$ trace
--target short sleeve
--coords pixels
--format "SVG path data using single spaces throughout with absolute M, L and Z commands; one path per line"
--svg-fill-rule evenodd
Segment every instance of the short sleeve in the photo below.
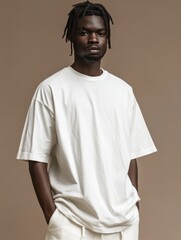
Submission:
M 48 97 L 45 97 L 46 92 L 38 90 L 35 94 L 30 105 L 26 119 L 20 143 L 19 150 L 17 154 L 17 159 L 27 160 L 31 160 L 48 163 L 52 149 L 56 141 L 55 126 L 54 115 L 51 109 L 43 101 L 43 99 L 48 99 Z
M 152 139 L 152 138 L 147 127 L 144 119 L 139 106 L 134 95 L 133 96 L 132 106 L 131 113 L 131 126 L 130 131 L 131 151 L 131 159 L 133 159 L 141 157 L 145 155 L 147 155 L 157 151 Z

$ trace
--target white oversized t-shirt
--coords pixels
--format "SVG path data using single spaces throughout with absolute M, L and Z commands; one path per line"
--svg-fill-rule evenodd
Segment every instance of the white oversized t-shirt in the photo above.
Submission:
M 31 160 L 48 163 L 48 169 L 54 200 L 57 207 L 62 213 L 70 219 L 96 232 L 107 233 L 118 232 L 131 225 L 138 218 L 135 204 L 139 199 L 138 193 L 131 183 L 128 175 L 128 171 L 131 159 L 137 158 L 151 153 L 156 151 L 155 147 L 147 128 L 131 87 L 126 82 L 104 70 L 100 76 L 96 77 L 87 76 L 77 72 L 70 67 L 66 67 L 42 82 L 38 87 L 32 100 L 27 116 L 17 158 L 25 160 Z

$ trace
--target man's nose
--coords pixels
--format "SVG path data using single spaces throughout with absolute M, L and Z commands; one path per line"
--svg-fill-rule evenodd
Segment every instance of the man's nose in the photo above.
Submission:
M 90 42 L 94 43 L 99 42 L 97 33 L 94 33 L 94 32 L 90 34 L 89 37 L 89 42 Z

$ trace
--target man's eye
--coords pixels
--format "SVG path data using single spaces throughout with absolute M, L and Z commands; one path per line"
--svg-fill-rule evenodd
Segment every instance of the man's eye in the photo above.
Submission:
M 107 34 L 104 32 L 98 32 L 99 36 L 105 36 Z
M 87 36 L 88 34 L 88 32 L 86 31 L 81 31 L 80 34 L 82 36 Z

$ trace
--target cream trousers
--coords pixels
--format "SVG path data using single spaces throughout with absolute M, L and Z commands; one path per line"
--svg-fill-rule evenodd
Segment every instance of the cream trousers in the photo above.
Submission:
M 103 234 L 94 232 L 73 222 L 64 216 L 62 213 L 57 210 L 56 209 L 50 220 L 47 230 L 47 232 L 45 240 L 138 240 L 139 230 L 139 219 L 130 227 L 125 230 L 121 232 L 110 234 Z

